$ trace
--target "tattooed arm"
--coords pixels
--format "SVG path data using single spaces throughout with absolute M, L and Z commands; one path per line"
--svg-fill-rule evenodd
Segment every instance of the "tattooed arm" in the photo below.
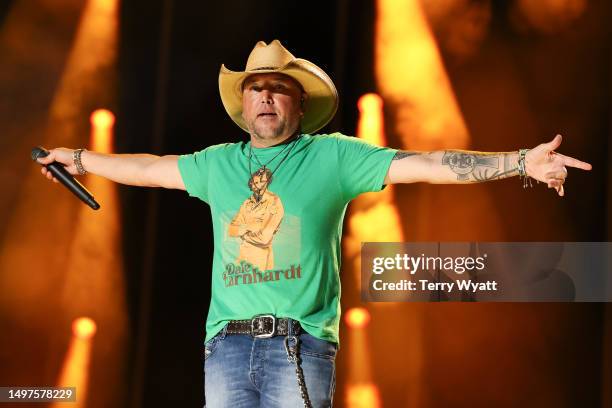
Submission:
M 497 180 L 518 175 L 518 152 L 489 153 L 485 152 L 452 150 L 430 152 L 397 151 L 385 178 L 385 184 L 422 182 L 437 183 L 471 183 Z M 567 167 L 572 167 L 584 170 L 591 170 L 591 164 L 554 152 L 561 145 L 562 137 L 558 134 L 553 140 L 547 143 L 543 143 L 528 151 L 525 157 L 525 167 L 526 173 L 529 177 L 547 184 L 549 188 L 554 188 L 560 196 L 564 195 L 563 184 L 567 176 Z
M 385 182 L 389 184 L 398 183 L 426 182 L 439 184 L 462 183 L 471 183 L 495 180 L 518 175 L 518 152 L 488 153 L 484 152 L 452 150 L 430 152 L 398 151 L 391 164 Z

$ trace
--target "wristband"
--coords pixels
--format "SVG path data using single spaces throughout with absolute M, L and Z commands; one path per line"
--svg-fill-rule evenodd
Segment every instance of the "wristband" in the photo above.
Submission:
M 84 168 L 81 161 L 81 155 L 84 150 L 85 152 L 85 149 L 80 148 L 82 149 L 78 149 L 73 152 L 73 161 L 76 167 L 78 174 L 82 176 L 87 174 L 87 172 Z
M 533 187 L 531 180 L 531 177 L 527 176 L 525 159 L 527 153 L 530 149 L 519 149 L 518 166 L 518 171 L 519 175 L 523 181 L 523 188 L 529 187 Z

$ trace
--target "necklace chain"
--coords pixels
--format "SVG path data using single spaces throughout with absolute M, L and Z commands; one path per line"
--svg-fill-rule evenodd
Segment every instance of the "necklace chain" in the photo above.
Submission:
M 255 157 L 256 160 L 261 167 L 260 168 L 266 169 L 268 164 L 269 164 L 275 159 L 289 147 L 290 147 L 287 153 L 281 160 L 274 170 L 270 170 L 272 175 L 277 171 L 285 160 L 289 155 L 294 147 L 295 143 L 299 138 L 301 136 L 297 136 L 293 141 L 287 144 L 271 159 L 266 162 L 266 164 L 262 164 L 261 162 L 255 154 L 253 154 L 252 143 L 249 146 L 249 173 L 251 176 L 254 174 L 251 170 L 251 164 L 252 160 L 251 157 Z
M 289 147 L 290 143 L 284 146 L 276 155 L 265 164 L 262 164 L 258 157 L 252 152 L 252 145 L 249 146 L 249 160 L 251 156 L 254 157 L 260 166 L 265 168 L 270 163 L 277 157 L 286 150 L 287 147 Z

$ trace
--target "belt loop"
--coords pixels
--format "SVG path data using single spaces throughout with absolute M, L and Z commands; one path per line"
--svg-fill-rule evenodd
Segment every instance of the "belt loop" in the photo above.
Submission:
M 287 336 L 292 337 L 290 336 L 294 336 L 293 329 L 293 319 L 289 318 L 287 318 L 287 326 L 288 324 L 287 331 Z
M 221 332 L 221 334 L 220 339 L 224 339 L 226 337 L 227 333 L 228 326 L 229 322 L 223 327 L 223 328 Z

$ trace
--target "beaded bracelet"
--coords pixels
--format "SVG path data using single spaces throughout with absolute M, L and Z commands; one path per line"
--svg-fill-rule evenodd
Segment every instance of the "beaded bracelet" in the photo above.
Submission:
M 76 167 L 78 174 L 82 176 L 87 174 L 87 172 L 84 168 L 81 161 L 81 155 L 84 150 L 85 152 L 85 149 L 80 148 L 82 149 L 78 149 L 73 152 L 73 161 Z

